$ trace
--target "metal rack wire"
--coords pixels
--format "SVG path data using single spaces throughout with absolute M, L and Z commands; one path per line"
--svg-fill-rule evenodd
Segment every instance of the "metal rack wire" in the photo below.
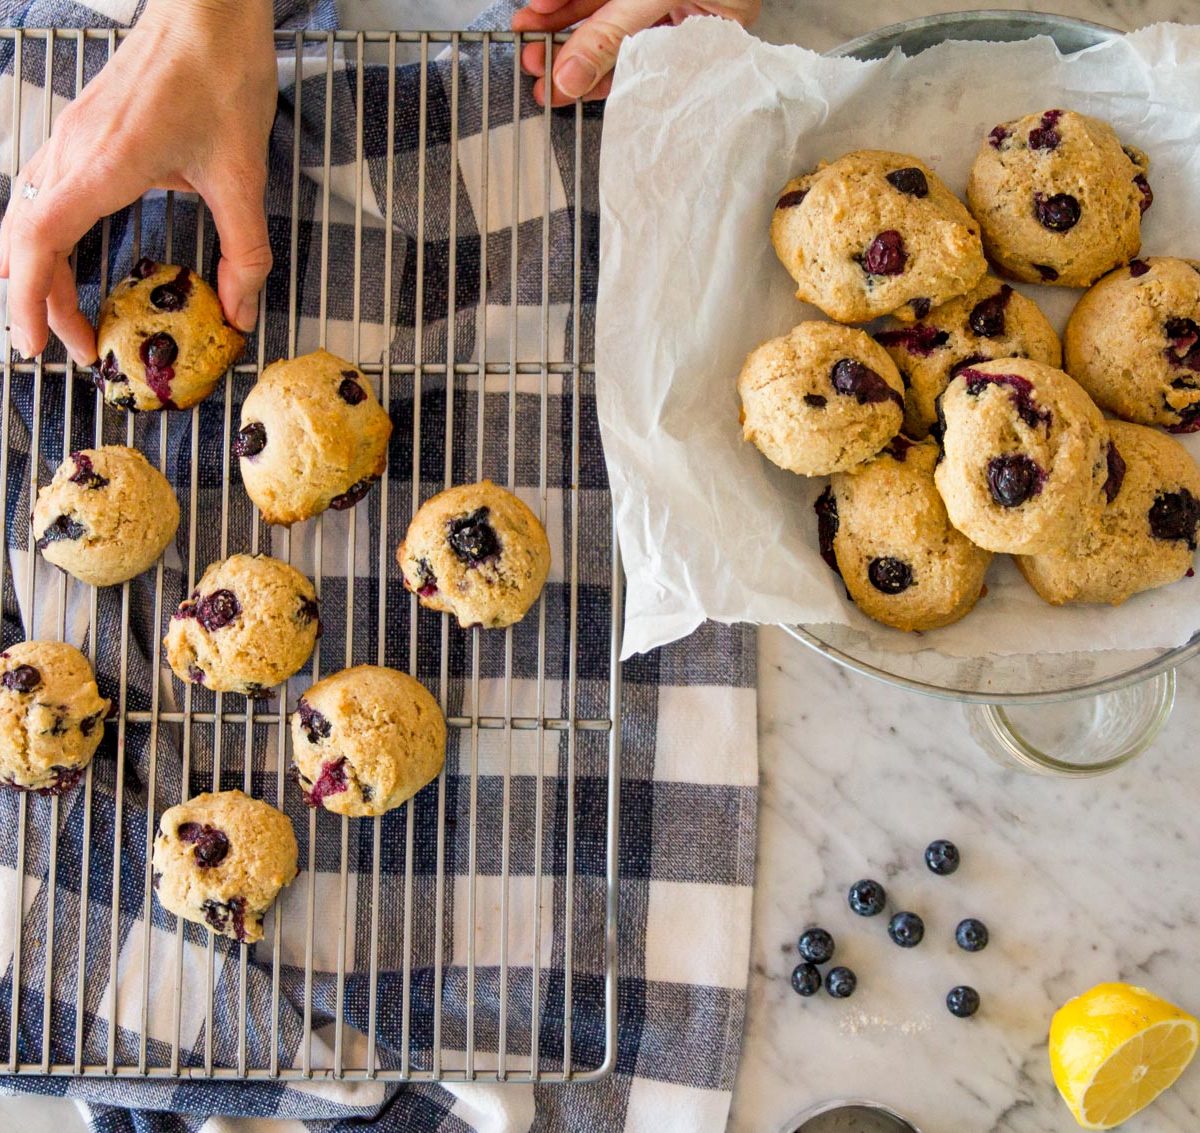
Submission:
M 16 821 L 4 859 L 11 949 L 3 1073 L 210 1078 L 548 1081 L 591 1080 L 610 1072 L 616 1057 L 616 937 L 621 575 L 607 494 L 580 492 L 581 406 L 593 378 L 581 314 L 582 106 L 532 119 L 541 134 L 541 298 L 536 346 L 527 350 L 517 307 L 519 206 L 528 133 L 513 125 L 507 154 L 488 154 L 494 47 L 524 42 L 513 33 L 277 32 L 295 75 L 289 242 L 269 285 L 287 291 L 286 316 L 262 299 L 258 335 L 212 396 L 189 412 L 121 417 L 90 392 L 68 358 L 15 361 L 5 342 L 0 420 L 0 505 L 9 528 L 0 581 L 6 599 L 5 646 L 23 637 L 73 640 L 96 666 L 110 634 L 120 634 L 114 672 L 97 671 L 117 709 L 100 752 L 75 792 L 62 797 L 10 796 Z M 431 686 L 451 725 L 451 758 L 435 786 L 387 817 L 354 821 L 311 810 L 297 822 L 302 874 L 267 917 L 267 938 L 252 951 L 178 922 L 155 905 L 150 855 L 158 814 L 191 791 L 236 786 L 298 815 L 298 789 L 287 785 L 287 707 L 322 672 L 365 661 L 405 667 Z M 411 430 L 395 430 L 391 461 L 371 503 L 288 530 L 237 520 L 229 443 L 241 399 L 266 362 L 272 332 L 291 355 L 329 342 L 331 179 L 335 71 L 355 92 L 353 310 L 347 354 L 377 381 L 382 402 L 411 413 Z M 553 538 L 551 457 L 563 458 L 560 600 L 542 599 L 521 626 L 501 632 L 461 631 L 398 594 L 393 549 L 415 507 L 465 472 L 456 446 L 468 443 L 467 477 L 517 484 L 525 435 L 536 436 L 536 475 L 522 483 Z M 342 605 L 304 677 L 279 691 L 278 708 L 171 682 L 160 651 L 175 584 L 190 592 L 215 539 L 220 555 L 264 549 L 310 573 L 322 598 Z M 184 517 L 170 562 L 154 568 L 148 629 L 130 583 L 97 591 L 50 572 L 12 531 L 57 463 L 74 449 L 103 442 L 139 446 L 176 487 Z M 450 168 L 458 168 L 460 55 L 468 43 L 480 50 L 482 231 L 510 230 L 506 357 L 496 357 L 497 309 L 487 301 L 489 239 L 483 237 L 473 347 L 466 358 L 456 342 L 458 177 L 449 177 L 448 311 L 424 310 L 430 50 L 448 51 Z M 412 358 L 394 358 L 395 209 L 408 187 L 395 183 L 394 136 L 388 135 L 380 263 L 364 246 L 364 65 L 372 54 L 387 65 L 387 123 L 396 122 L 397 67 L 404 56 L 420 65 Z M 85 85 L 85 48 L 97 41 L 111 56 L 119 31 L 0 29 L 18 76 L 34 63 L 39 85 L 13 84 L 11 177 L 53 127 L 69 54 L 72 97 Z M 550 317 L 552 130 L 573 129 L 571 348 L 557 357 Z M 324 164 L 318 183 L 319 312 L 298 311 L 303 102 L 314 80 L 324 86 Z M 168 193 L 154 205 L 165 219 L 163 258 L 213 276 L 213 232 L 200 202 Z M 609 600 L 601 639 L 581 633 L 581 510 L 603 506 Z M 365 361 L 362 279 L 382 271 L 382 362 Z M 111 283 L 111 217 L 98 229 L 99 295 Z M 219 432 L 220 485 L 200 485 L 202 451 Z M 141 255 L 146 201 L 130 209 L 132 258 Z M 583 1003 L 604 1039 L 574 1047 Z M 578 866 L 580 806 L 590 808 L 586 878 Z M 445 344 L 439 358 L 427 346 L 426 322 L 445 316 Z M 503 423 L 502 459 L 494 460 L 484 441 L 486 423 Z M 491 165 L 508 165 L 505 194 L 488 193 Z M 561 439 L 550 424 L 551 397 L 565 409 Z M 317 936 L 333 901 L 336 942 Z M 510 66 L 513 115 L 522 98 L 520 73 Z M 580 662 L 588 665 L 588 695 L 581 695 Z M 176 232 L 186 210 L 195 232 Z M 482 839 L 498 825 L 498 849 Z

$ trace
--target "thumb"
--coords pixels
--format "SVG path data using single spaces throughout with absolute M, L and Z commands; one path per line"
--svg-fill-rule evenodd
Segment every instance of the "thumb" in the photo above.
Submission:
M 655 24 L 672 6 L 669 0 L 610 0 L 593 15 L 580 25 L 563 46 L 553 66 L 553 83 L 556 90 L 570 98 L 579 98 L 591 91 L 614 66 L 620 46 L 626 37 Z
M 273 263 L 264 206 L 265 170 L 258 170 L 246 177 L 227 177 L 195 186 L 211 211 L 221 246 L 221 257 L 218 267 L 218 292 L 226 318 L 239 330 L 252 330 L 257 319 L 258 297 Z

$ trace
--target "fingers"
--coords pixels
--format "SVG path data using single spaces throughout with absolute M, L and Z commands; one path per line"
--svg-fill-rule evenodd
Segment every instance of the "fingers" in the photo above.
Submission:
M 559 31 L 585 20 L 605 7 L 608 0 L 532 0 L 527 6 L 514 13 L 512 27 L 514 31 L 533 32 Z M 660 6 L 664 12 L 670 7 L 669 3 L 664 2 Z
M 613 76 L 611 72 L 606 75 L 583 97 L 583 101 L 597 101 L 607 98 L 611 90 Z M 545 78 L 539 78 L 535 81 L 532 91 L 535 101 L 540 105 L 545 105 Z M 552 99 L 552 107 L 559 107 L 571 105 L 576 101 L 554 87 Z
M 218 290 L 225 315 L 234 326 L 244 331 L 252 330 L 257 318 L 258 296 L 273 263 L 264 206 L 265 168 L 239 178 L 226 177 L 196 185 L 212 213 L 221 245 L 221 258 L 218 268 Z
M 88 366 L 97 359 L 95 333 L 90 323 L 79 309 L 76 289 L 69 261 L 64 258 L 59 260 L 55 268 L 47 305 L 50 326 L 64 345 L 76 364 L 80 366 Z

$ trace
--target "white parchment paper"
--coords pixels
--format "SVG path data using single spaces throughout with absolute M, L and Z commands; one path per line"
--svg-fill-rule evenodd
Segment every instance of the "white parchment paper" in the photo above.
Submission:
M 759 343 L 821 313 L 795 300 L 793 282 L 775 257 L 767 234 L 776 193 L 790 177 L 852 149 L 879 148 L 911 153 L 926 161 L 961 196 L 980 139 L 998 122 L 1058 105 L 1109 120 L 1123 139 L 1149 153 L 1155 202 L 1143 221 L 1143 253 L 1200 257 L 1200 28 L 1159 24 L 1064 59 L 1048 37 L 1012 44 L 946 43 L 910 59 L 898 54 L 875 62 L 824 58 L 800 47 L 763 44 L 726 20 L 698 18 L 638 35 L 622 51 L 606 113 L 600 171 L 601 255 L 596 351 L 598 409 L 627 584 L 625 656 L 683 637 L 704 620 L 848 625 L 869 633 L 880 648 L 930 648 L 959 656 L 1163 647 L 1185 643 L 1200 623 L 1200 578 L 1137 596 L 1121 607 L 1050 608 L 1035 597 L 1006 556 L 997 556 L 987 578 L 989 594 L 956 626 L 913 637 L 876 625 L 857 611 L 817 552 L 813 502 L 825 483 L 778 470 L 741 438 L 735 380 L 745 355 Z M 1061 332 L 1079 291 L 1022 285 Z M 1184 441 L 1200 457 L 1199 436 Z

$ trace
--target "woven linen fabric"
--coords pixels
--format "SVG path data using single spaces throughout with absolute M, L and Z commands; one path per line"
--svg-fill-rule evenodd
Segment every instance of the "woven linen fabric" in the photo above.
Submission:
M 155 681 L 162 709 L 182 708 L 182 688 L 165 668 L 153 673 L 153 644 L 190 582 L 213 559 L 257 545 L 320 577 L 323 636 L 316 659 L 290 684 L 289 706 L 318 672 L 376 660 L 415 671 L 453 713 L 471 711 L 472 635 L 450 628 L 442 690 L 441 617 L 421 611 L 410 658 L 410 604 L 390 552 L 412 514 L 414 426 L 420 426 L 419 498 L 445 484 L 447 407 L 452 410 L 451 480 L 510 479 L 536 508 L 544 442 L 553 569 L 546 593 L 546 715 L 569 715 L 568 538 L 574 528 L 578 546 L 578 718 L 606 716 L 611 612 L 611 517 L 590 373 L 551 372 L 543 443 L 538 373 L 519 376 L 513 466 L 508 466 L 507 377 L 489 386 L 481 423 L 477 375 L 456 374 L 449 404 L 444 363 L 451 347 L 458 362 L 591 358 L 597 264 L 596 175 L 601 110 L 588 106 L 577 146 L 573 110 L 552 116 L 550 199 L 543 197 L 543 115 L 523 78 L 514 109 L 511 47 L 491 46 L 489 102 L 482 106 L 482 48 L 461 48 L 456 163 L 451 148 L 450 62 L 433 58 L 426 75 L 424 215 L 418 217 L 419 65 L 406 62 L 395 74 L 395 121 L 387 121 L 388 67 L 364 67 L 362 218 L 355 215 L 356 55 L 340 44 L 333 59 L 330 149 L 325 153 L 326 57 L 282 52 L 280 105 L 271 144 L 268 212 L 275 263 L 266 291 L 266 319 L 245 355 L 267 360 L 325 345 L 360 362 L 424 363 L 419 418 L 411 373 L 393 373 L 386 394 L 394 424 L 387 481 L 355 509 L 283 532 L 257 524 L 233 460 L 226 488 L 226 406 L 221 388 L 192 415 L 168 414 L 164 449 L 157 414 L 134 418 L 134 442 L 180 486 L 183 521 L 165 560 L 159 617 L 152 571 L 129 586 L 127 655 L 121 653 L 121 590 L 101 591 L 95 645 L 101 691 L 115 697 L 124 662 L 128 710 L 150 712 Z M 233 1082 L 19 1076 L 0 1079 L 0 1088 L 78 1098 L 98 1130 L 566 1130 L 704 1131 L 724 1127 L 741 1042 L 750 924 L 757 791 L 753 630 L 707 625 L 687 640 L 623 665 L 618 1023 L 615 1073 L 598 1083 L 544 1086 L 310 1081 Z M 302 874 L 277 903 L 283 955 L 278 1034 L 271 1010 L 271 938 L 248 950 L 246 1015 L 239 1004 L 240 948 L 216 938 L 211 1035 L 206 1018 L 207 932 L 144 904 L 147 825 L 187 792 L 243 786 L 274 803 L 279 787 L 278 733 L 269 725 L 180 726 L 127 723 L 121 760 L 111 724 L 93 766 L 85 957 L 78 956 L 85 790 L 62 797 L 55 832 L 48 799 L 28 796 L 18 1051 L 24 1065 L 41 1060 L 49 842 L 58 838 L 50 1044 L 52 1062 L 73 1062 L 79 966 L 84 965 L 83 1062 L 135 1064 L 144 1041 L 150 1066 L 168 1066 L 175 1033 L 175 947 L 183 934 L 180 1064 L 203 1069 L 207 1044 L 220 1064 L 235 1063 L 242 1025 L 251 1065 L 262 1065 L 274 1045 L 284 1066 L 301 1063 L 310 818 L 293 784 L 283 794 L 300 843 Z M 514 732 L 510 814 L 509 1068 L 528 1064 L 532 950 L 540 949 L 538 1060 L 547 1073 L 562 1069 L 566 874 L 567 739 Z M 3 643 L 58 634 L 88 650 L 90 594 L 28 555 L 30 477 L 44 484 L 66 449 L 94 443 L 95 396 L 82 379 L 71 392 L 70 446 L 64 446 L 64 377 L 43 375 L 38 463 L 31 467 L 33 378 L 15 374 L 10 385 Z M 467 733 L 453 728 L 447 756 L 441 970 L 442 1067 L 462 1068 L 465 1046 L 468 829 L 475 824 L 479 910 L 500 900 L 504 733 L 482 731 L 474 754 Z M 438 795 L 434 785 L 382 820 L 376 1054 L 380 1067 L 400 1067 L 406 820 L 414 814 L 410 1065 L 432 1067 Z M 572 1053 L 578 1069 L 600 1065 L 604 1047 L 604 938 L 607 736 L 580 730 L 575 753 L 574 912 L 573 954 Z M 316 814 L 311 1065 L 332 1065 L 340 897 L 340 820 Z M 347 1066 L 364 1064 L 375 823 L 349 823 L 343 1053 Z M 80 299 L 94 317 L 103 265 L 110 281 L 127 272 L 136 252 L 166 258 L 166 201 L 157 194 L 111 221 L 105 262 L 98 230 L 79 245 Z M 475 934 L 475 1058 L 481 1071 L 495 1066 L 499 941 L 482 930 Z M 141 5 L 44 1 L 0 6 L 8 26 L 107 26 L 134 18 Z M 0 1053 L 10 1050 L 16 849 L 6 837 L 0 855 Z M 191 199 L 176 197 L 171 215 L 171 259 L 214 271 L 220 247 Z M 536 713 L 537 611 L 513 631 L 513 715 Z M 479 713 L 503 714 L 504 635 L 482 635 Z M 543 923 L 534 924 L 534 820 L 538 759 L 543 769 Z M 276 1 L 279 26 L 334 27 L 332 6 Z M 39 105 L 46 78 L 40 52 L 27 41 L 22 63 L 26 105 Z M 0 42 L 0 124 L 12 122 L 14 49 Z M 74 45 L 56 47 L 53 89 L 63 101 L 73 93 Z M 394 144 L 391 277 L 384 280 L 388 138 Z M 104 442 L 125 442 L 125 415 L 104 411 Z M 111 981 L 113 879 L 120 879 L 115 987 Z M 0 791 L 0 824 L 16 829 L 18 796 Z M 578 493 L 569 493 L 571 435 L 578 409 Z M 301 179 L 293 214 L 292 165 L 298 118 Z M 486 12 L 480 26 L 507 28 L 510 5 Z M 231 421 L 254 376 L 234 376 Z M 513 136 L 520 136 L 519 193 L 512 198 Z M 195 689 L 192 710 L 212 713 L 214 695 Z M 89 79 L 106 57 L 99 43 L 84 58 Z M 111 860 L 117 814 L 123 827 L 121 862 Z M 478 759 L 478 799 L 469 800 L 470 759 Z M 0 168 L 11 169 L 11 137 L 2 137 Z M 486 126 L 488 187 L 484 202 L 481 140 Z M 152 987 L 141 987 L 147 940 Z M 381 641 L 377 611 L 381 597 L 388 612 Z M 225 696 L 224 712 L 241 711 L 241 698 Z

